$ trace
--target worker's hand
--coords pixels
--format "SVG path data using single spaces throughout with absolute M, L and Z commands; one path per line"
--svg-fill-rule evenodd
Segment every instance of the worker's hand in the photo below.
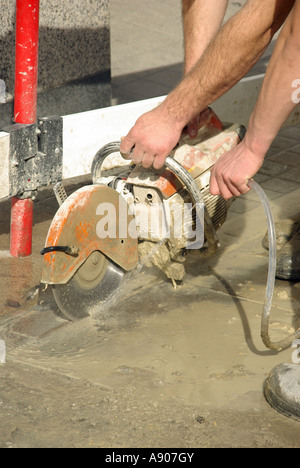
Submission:
M 187 132 L 190 138 L 196 138 L 198 134 L 199 129 L 203 127 L 207 121 L 208 118 L 210 114 L 210 112 L 209 108 L 207 108 L 201 112 L 195 117 L 191 120 L 187 126 Z
M 265 153 L 256 154 L 247 147 L 245 138 L 237 147 L 223 155 L 214 166 L 211 171 L 210 188 L 211 195 L 220 195 L 227 200 L 234 196 L 239 196 L 248 192 L 250 189 L 247 184 L 250 179 L 258 172 L 263 163 Z
M 152 166 L 156 169 L 161 169 L 164 165 L 166 159 L 179 141 L 182 131 L 182 126 L 177 123 L 173 116 L 169 114 L 167 109 L 162 104 L 153 110 L 141 116 L 125 138 L 122 141 L 120 149 L 122 156 L 126 159 L 132 159 L 133 163 L 138 164 L 142 164 L 146 169 Z

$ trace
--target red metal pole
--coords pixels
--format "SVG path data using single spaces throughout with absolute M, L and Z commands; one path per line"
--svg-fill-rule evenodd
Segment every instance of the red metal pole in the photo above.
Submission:
M 16 123 L 25 124 L 32 124 L 36 123 L 37 103 L 38 56 L 39 24 L 39 0 L 16 0 L 16 45 L 15 68 L 15 92 L 14 119 Z M 20 199 L 16 197 L 12 199 L 11 222 L 11 233 L 10 252 L 13 257 L 25 257 L 31 255 L 32 251 L 32 233 L 33 203 L 33 199 Z
M 15 257 L 26 257 L 31 255 L 32 247 L 32 236 L 33 214 L 33 203 L 32 199 L 20 199 L 14 196 L 11 203 L 11 229 L 10 233 L 11 237 L 11 255 Z
M 39 0 L 16 0 L 16 37 L 15 78 L 15 96 L 14 119 L 16 123 L 27 124 L 32 124 L 36 122 L 37 96 L 38 57 L 39 23 Z

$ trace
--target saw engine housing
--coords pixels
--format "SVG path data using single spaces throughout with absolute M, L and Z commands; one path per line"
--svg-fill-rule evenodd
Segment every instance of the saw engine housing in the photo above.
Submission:
M 143 260 L 151 255 L 151 261 L 167 275 L 174 282 L 183 280 L 185 272 L 184 267 L 184 261 L 188 250 L 202 247 L 203 243 L 207 241 L 209 236 L 208 227 L 203 222 L 203 242 L 199 245 L 199 240 L 191 237 L 197 233 L 196 215 L 193 211 L 193 201 L 187 188 L 182 186 L 181 182 L 168 168 L 158 171 L 137 166 L 126 171 L 120 176 L 112 176 L 111 179 L 103 177 L 103 163 L 106 158 L 106 149 L 102 148 L 95 157 L 92 174 L 94 183 L 98 184 L 105 183 L 113 187 L 127 202 L 135 218 L 137 233 L 139 241 L 139 258 Z M 180 165 L 186 169 L 197 185 L 203 198 L 205 211 L 215 230 L 219 229 L 226 220 L 228 210 L 234 199 L 227 201 L 219 196 L 210 195 L 209 186 L 211 168 L 222 155 L 239 144 L 245 133 L 244 127 L 240 125 L 222 125 L 212 110 L 205 126 L 199 130 L 197 138 L 193 140 L 186 135 L 182 137 L 177 148 L 173 152 L 172 156 Z M 113 148 L 118 150 L 119 142 L 111 145 L 109 152 L 115 157 L 116 165 L 122 164 Z M 108 165 L 112 166 L 113 158 Z M 97 159 L 100 163 L 97 168 Z

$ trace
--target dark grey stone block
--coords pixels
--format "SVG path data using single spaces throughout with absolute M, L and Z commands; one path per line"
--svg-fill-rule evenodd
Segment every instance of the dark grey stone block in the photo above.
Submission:
M 40 6 L 39 62 L 38 85 L 38 117 L 56 114 L 63 115 L 91 110 L 97 108 L 109 106 L 111 102 L 110 53 L 110 28 L 108 0 L 76 0 L 72 2 L 62 2 L 58 0 L 41 0 Z M 15 45 L 15 2 L 4 0 L 0 22 L 0 80 L 5 81 L 6 91 L 6 103 L 0 103 L 0 128 L 12 122 L 13 111 Z

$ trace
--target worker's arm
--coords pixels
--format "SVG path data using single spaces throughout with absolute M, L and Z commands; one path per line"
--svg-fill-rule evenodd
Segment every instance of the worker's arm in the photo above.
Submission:
M 248 0 L 247 4 L 232 18 L 227 22 L 191 71 L 175 89 L 167 97 L 163 103 L 152 111 L 141 116 L 121 144 L 121 152 L 127 157 L 131 157 L 135 163 L 142 163 L 144 167 L 162 168 L 166 158 L 178 142 L 183 129 L 195 116 L 228 90 L 245 74 L 260 57 L 275 33 L 283 23 L 294 4 L 294 0 Z
M 213 169 L 211 179 L 210 189 L 212 194 L 219 194 L 227 199 L 233 196 L 237 196 L 248 191 L 247 183 L 257 172 L 263 163 L 266 153 L 281 127 L 296 105 L 295 94 L 294 82 L 300 78 L 300 0 L 296 0 L 295 5 L 281 32 L 267 70 L 260 94 L 254 110 L 250 118 L 249 127 L 244 140 L 240 145 L 220 159 Z
M 184 50 L 185 54 L 184 67 L 184 75 L 188 74 L 196 64 L 217 34 L 222 25 L 228 4 L 228 0 L 198 0 L 182 0 L 183 31 L 184 35 Z M 200 127 L 207 119 L 207 111 L 204 110 L 196 115 L 188 124 L 187 129 L 189 136 L 193 138 L 197 136 Z
M 182 0 L 183 29 L 184 35 L 184 48 L 185 54 L 184 71 L 186 75 L 194 67 L 218 32 L 222 24 L 228 4 L 228 0 L 210 0 L 209 2 L 206 0 Z

